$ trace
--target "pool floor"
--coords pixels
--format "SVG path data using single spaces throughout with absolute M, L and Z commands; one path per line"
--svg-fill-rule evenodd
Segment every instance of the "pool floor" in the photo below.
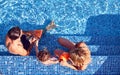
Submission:
M 120 75 L 120 70 L 119 72 L 120 66 L 120 14 L 120 0 L 0 0 L 0 31 L 1 29 L 0 36 L 0 75 L 54 75 L 52 74 L 59 75 Z M 76 42 L 83 41 L 87 44 L 90 49 L 92 57 L 92 61 L 85 71 L 76 71 L 66 67 L 60 66 L 60 64 L 58 64 L 47 66 L 43 65 L 41 62 L 36 59 L 34 47 L 31 52 L 30 56 L 22 56 L 14 55 L 10 54 L 5 46 L 5 36 L 7 32 L 10 28 L 14 26 L 18 26 L 22 29 L 25 30 L 44 29 L 47 24 L 52 20 L 56 23 L 56 28 L 47 32 L 45 35 L 43 35 L 39 43 L 39 48 L 40 50 L 45 47 L 47 47 L 53 56 L 53 51 L 57 48 L 59 48 L 67 51 L 67 49 L 59 45 L 57 41 L 58 38 L 61 37 L 68 39 L 71 41 Z

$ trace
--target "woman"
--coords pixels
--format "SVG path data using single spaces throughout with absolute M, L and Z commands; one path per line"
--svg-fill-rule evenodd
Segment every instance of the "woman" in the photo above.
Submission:
M 59 38 L 58 41 L 61 45 L 69 49 L 69 52 L 66 52 L 62 50 L 56 49 L 54 52 L 57 57 L 59 57 L 60 64 L 63 66 L 65 66 L 75 70 L 85 70 L 90 62 L 91 62 L 91 58 L 90 51 L 87 46 L 84 42 L 74 43 L 68 40 L 63 38 Z

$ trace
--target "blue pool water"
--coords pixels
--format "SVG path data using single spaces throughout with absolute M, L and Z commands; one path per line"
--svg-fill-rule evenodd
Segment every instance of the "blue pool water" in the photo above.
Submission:
M 0 53 L 0 75 L 42 75 L 47 74 L 54 75 L 52 74 L 61 75 L 119 75 L 120 73 L 119 68 L 120 70 L 120 16 L 120 0 L 0 0 Z M 39 49 L 41 49 L 44 47 L 48 47 L 49 51 L 53 54 L 54 49 L 58 48 L 63 49 L 67 51 L 68 50 L 64 48 L 57 43 L 57 38 L 62 37 L 66 38 L 74 42 L 83 41 L 87 43 L 91 51 L 92 57 L 92 61 L 88 67 L 85 71 L 75 71 L 66 67 L 63 67 L 59 64 L 48 66 L 46 66 L 42 64 L 36 59 L 34 50 L 33 48 L 32 52 L 30 56 L 21 57 L 23 56 L 16 56 L 9 53 L 6 48 L 4 43 L 5 39 L 5 36 L 8 30 L 12 27 L 17 25 L 18 26 L 24 30 L 31 30 L 43 28 L 48 24 L 52 19 L 56 24 L 57 26 L 56 28 L 52 30 L 47 32 L 42 38 L 39 44 Z

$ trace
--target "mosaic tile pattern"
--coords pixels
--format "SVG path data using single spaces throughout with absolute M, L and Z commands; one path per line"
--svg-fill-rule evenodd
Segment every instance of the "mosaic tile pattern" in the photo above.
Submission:
M 0 0 L 0 31 L 1 29 L 0 36 L 0 75 L 42 75 L 46 74 L 49 75 L 53 74 L 58 75 L 108 75 L 119 75 L 120 73 L 119 71 L 120 67 L 119 62 L 120 64 L 119 58 L 120 60 L 120 0 Z M 9 53 L 8 52 L 4 44 L 5 39 L 5 35 L 10 28 L 17 25 L 18 26 L 24 30 L 30 30 L 43 28 L 52 20 L 56 22 L 57 28 L 47 32 L 41 39 L 39 45 L 40 43 L 39 49 L 41 49 L 46 46 L 48 47 L 49 51 L 53 54 L 54 49 L 59 48 L 67 50 L 61 46 L 57 43 L 57 38 L 62 37 L 66 38 L 74 42 L 83 41 L 87 43 L 91 51 L 92 55 L 92 61 L 91 63 L 85 71 L 75 71 L 65 67 L 63 67 L 58 64 L 49 66 L 45 66 L 43 65 L 36 59 L 34 49 L 33 50 L 30 56 L 26 56 L 24 57 L 20 56 L 16 56 Z

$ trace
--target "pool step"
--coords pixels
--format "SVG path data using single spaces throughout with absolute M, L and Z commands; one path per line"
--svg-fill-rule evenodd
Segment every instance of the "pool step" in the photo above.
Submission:
M 42 74 L 40 73 L 47 74 L 62 74 L 60 75 L 65 74 L 73 74 L 71 75 L 78 74 L 84 75 L 103 74 L 116 74 L 120 73 L 119 70 L 120 65 L 119 67 L 120 60 L 119 62 L 120 56 L 94 56 L 93 54 L 92 58 L 92 61 L 88 67 L 85 71 L 75 71 L 66 67 L 61 67 L 60 64 L 50 65 L 51 66 L 46 66 L 40 63 L 41 62 L 37 60 L 35 56 L 0 56 L 0 73 L 2 73 L 4 75 L 8 75 L 12 74 L 19 75 L 19 74 L 21 75 L 25 75 Z
M 112 55 L 120 55 L 120 46 L 108 45 L 88 45 L 88 46 L 90 50 L 92 55 L 96 55 L 97 56 L 101 55 L 105 56 Z M 39 48 L 39 50 L 43 49 L 43 47 L 47 47 L 50 52 L 53 53 L 55 49 L 59 48 L 60 49 L 64 49 L 62 50 L 68 51 L 67 48 L 65 48 L 61 46 L 56 44 L 56 46 L 55 46 L 51 44 L 52 45 L 47 44 L 47 46 L 45 43 L 44 45 L 40 45 Z M 15 56 L 9 53 L 7 48 L 3 45 L 0 45 L 0 56 Z M 31 53 L 32 56 L 35 56 L 35 50 L 34 47 Z

